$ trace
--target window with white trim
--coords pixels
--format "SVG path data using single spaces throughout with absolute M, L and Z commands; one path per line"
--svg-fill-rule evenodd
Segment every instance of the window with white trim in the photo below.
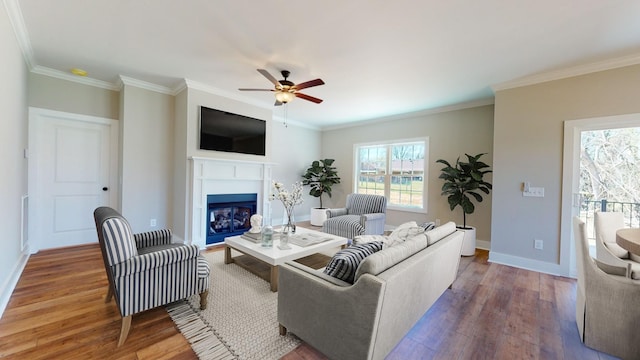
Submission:
M 426 175 L 428 155 L 428 138 L 395 141 L 387 143 L 365 144 L 358 144 L 354 146 L 355 164 L 355 193 L 384 195 L 387 199 L 388 207 L 403 210 L 426 211 L 426 193 L 427 179 Z

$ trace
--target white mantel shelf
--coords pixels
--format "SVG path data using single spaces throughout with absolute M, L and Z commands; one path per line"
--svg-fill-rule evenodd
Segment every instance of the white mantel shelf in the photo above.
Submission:
M 196 157 L 190 157 L 192 183 L 191 190 L 191 227 L 190 231 L 191 243 L 196 244 L 201 248 L 206 247 L 207 203 L 207 195 L 215 194 L 257 193 L 257 213 L 265 215 L 271 213 L 271 207 L 268 198 L 271 186 L 272 168 L 275 164 L 267 162 Z

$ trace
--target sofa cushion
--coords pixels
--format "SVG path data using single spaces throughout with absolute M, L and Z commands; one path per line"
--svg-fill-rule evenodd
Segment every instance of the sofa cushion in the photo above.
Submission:
M 429 247 L 443 238 L 456 231 L 456 226 L 454 222 L 447 222 L 446 224 L 442 225 L 431 230 L 425 233 Z
M 354 282 L 357 281 L 360 276 L 366 273 L 373 275 L 377 275 L 397 264 L 407 258 L 424 249 L 429 245 L 425 236 L 417 236 L 395 246 L 384 249 L 365 258 L 357 269 L 354 278 Z
M 376 252 L 382 249 L 382 242 L 371 242 L 367 243 L 353 245 L 336 253 L 330 261 L 323 272 L 326 274 L 342 280 L 349 283 L 353 284 L 356 270 L 363 259 Z

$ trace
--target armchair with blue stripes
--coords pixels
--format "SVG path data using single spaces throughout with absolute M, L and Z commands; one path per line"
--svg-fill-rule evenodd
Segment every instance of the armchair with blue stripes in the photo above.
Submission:
M 122 319 L 118 348 L 124 343 L 129 333 L 132 315 L 166 304 L 190 297 L 195 294 L 200 294 L 200 309 L 206 309 L 209 284 L 209 266 L 205 258 L 199 255 L 199 246 L 171 243 L 172 232 L 167 229 L 136 234 L 132 234 L 130 225 L 122 215 L 110 207 L 99 207 L 93 213 L 100 246 L 109 283 L 109 287 L 106 299 L 107 304 L 114 297 Z

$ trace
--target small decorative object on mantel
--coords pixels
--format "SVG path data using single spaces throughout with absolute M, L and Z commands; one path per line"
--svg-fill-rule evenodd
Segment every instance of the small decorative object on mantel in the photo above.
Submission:
M 281 201 L 285 210 L 285 219 L 283 219 L 284 225 L 282 231 L 283 232 L 295 233 L 296 229 L 294 218 L 293 219 L 295 205 L 303 204 L 302 191 L 302 184 L 299 182 L 295 182 L 292 187 L 291 191 L 287 190 L 282 183 L 274 181 L 273 186 L 274 191 L 270 196 L 270 200 L 274 200 L 277 199 Z

